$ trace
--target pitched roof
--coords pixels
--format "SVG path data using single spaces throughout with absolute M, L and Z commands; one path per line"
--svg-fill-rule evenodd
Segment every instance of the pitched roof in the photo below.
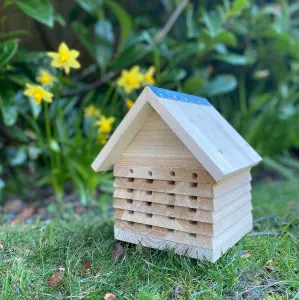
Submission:
M 120 156 L 125 149 L 145 122 L 153 110 L 155 110 L 184 144 L 212 176 L 217 181 L 221 180 L 253 166 L 260 162 L 261 158 L 258 154 L 218 112 L 206 99 L 199 97 L 171 91 L 151 86 L 147 86 L 143 91 L 133 106 L 113 134 L 93 163 L 92 168 L 96 171 L 102 171 L 110 169 L 116 164 Z

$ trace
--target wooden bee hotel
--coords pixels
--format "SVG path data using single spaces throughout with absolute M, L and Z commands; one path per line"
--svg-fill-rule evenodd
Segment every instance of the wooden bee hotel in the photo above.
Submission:
M 261 161 L 260 157 L 207 100 L 202 98 L 149 86 L 145 88 L 135 103 L 91 166 L 95 171 L 114 170 L 115 180 L 114 185 L 115 239 L 158 249 L 173 249 L 176 253 L 199 259 L 205 258 L 214 262 L 248 232 L 252 229 L 250 169 Z

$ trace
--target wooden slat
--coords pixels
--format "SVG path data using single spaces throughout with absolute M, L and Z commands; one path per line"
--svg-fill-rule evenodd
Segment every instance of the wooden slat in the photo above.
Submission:
M 120 229 L 134 232 L 165 239 L 169 241 L 180 242 L 190 245 L 209 249 L 213 249 L 213 238 L 209 236 L 198 235 L 193 233 L 192 236 L 187 233 L 178 231 L 171 231 L 165 228 L 142 224 L 124 221 L 115 218 L 115 226 Z
M 115 218 L 121 220 L 128 221 L 165 228 L 168 229 L 172 229 L 189 233 L 193 233 L 200 234 L 208 236 L 213 236 L 213 224 L 191 221 L 186 220 L 177 218 L 169 217 L 153 214 L 139 212 L 135 211 L 131 211 L 120 209 L 115 209 Z
M 115 239 L 122 241 L 144 246 L 160 250 L 168 250 L 173 249 L 176 254 L 178 254 L 198 259 L 206 259 L 213 262 L 215 261 L 213 257 L 213 251 L 209 249 L 201 248 L 188 245 L 181 243 L 174 242 L 168 241 L 163 239 L 132 232 L 130 231 L 120 229 L 115 226 L 114 229 L 114 233 Z
M 233 224 L 238 220 L 247 214 L 251 212 L 251 204 L 252 203 L 248 202 L 236 211 L 219 221 L 214 224 L 192 221 L 171 217 L 167 217 L 159 215 L 126 210 L 120 209 L 115 209 L 115 218 L 117 219 L 144 224 L 151 225 L 184 232 L 191 233 L 199 234 L 209 236 L 216 236 L 222 232 L 230 226 L 234 226 Z
M 190 183 L 160 180 L 140 179 L 116 177 L 114 183 L 115 187 L 131 189 L 135 189 L 153 191 L 170 193 L 199 196 L 213 198 L 213 186 L 210 184 L 196 184 L 196 182 L 194 187 L 193 184 L 195 183 Z M 129 181 L 133 179 L 135 181 Z
M 208 183 L 215 184 L 215 181 L 208 172 L 201 168 L 187 168 L 166 166 L 156 166 L 151 164 L 147 162 L 143 162 L 142 165 L 132 165 L 116 164 L 114 167 L 114 175 L 117 177 L 129 177 L 149 179 L 170 180 L 180 181 L 187 182 Z
M 135 200 L 148 202 L 148 201 L 156 203 L 173 205 L 206 210 L 214 210 L 219 209 L 227 205 L 231 202 L 245 194 L 247 194 L 251 189 L 250 183 L 246 183 L 231 191 L 215 199 L 193 196 L 181 195 L 168 193 L 152 192 L 150 191 L 119 188 L 115 188 L 114 193 L 114 197 L 116 198 L 131 199 Z
M 155 214 L 164 216 L 168 217 L 172 217 L 189 220 L 201 222 L 213 223 L 218 221 L 237 209 L 251 200 L 251 196 L 250 193 L 243 196 L 217 212 L 217 214 L 211 211 L 202 210 L 191 208 L 180 207 L 171 205 L 159 204 L 151 202 L 137 201 L 138 200 L 126 199 L 114 198 L 114 208 L 137 211 L 147 213 Z
M 189 195 L 210 198 L 218 197 L 235 189 L 235 188 L 248 182 L 252 179 L 249 171 L 246 171 L 241 174 L 232 178 L 227 179 L 220 183 L 215 185 L 199 183 L 191 183 L 176 181 L 172 181 L 149 179 L 132 178 L 124 177 L 116 177 L 115 179 L 114 186 L 118 188 L 134 189 L 161 192 L 171 193 L 183 195 Z
M 170 241 L 160 238 L 150 236 L 138 233 L 120 229 L 115 226 L 114 229 L 115 239 L 127 242 L 136 244 L 140 244 L 144 246 L 161 250 L 166 250 L 173 249 L 175 253 L 197 259 L 206 259 L 212 262 L 217 261 L 223 253 L 224 253 L 231 247 L 235 244 L 248 232 L 252 229 L 252 218 L 251 216 L 245 224 L 244 221 L 242 226 L 236 229 L 236 231 L 225 241 L 223 241 L 222 245 L 213 250 L 204 248 L 196 247 L 178 242 L 174 242 Z

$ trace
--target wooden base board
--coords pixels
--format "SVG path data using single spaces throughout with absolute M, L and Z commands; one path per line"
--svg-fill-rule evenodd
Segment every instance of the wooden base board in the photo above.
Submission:
M 130 199 L 135 200 L 148 202 L 152 202 L 160 204 L 164 204 L 199 209 L 212 211 L 222 208 L 243 195 L 251 191 L 250 181 L 225 194 L 217 198 L 208 198 L 193 196 L 183 195 L 168 193 L 164 193 L 152 191 L 139 190 L 135 189 L 115 188 L 114 193 L 114 198 Z
M 215 262 L 221 257 L 222 253 L 224 253 L 235 244 L 247 233 L 252 229 L 252 220 L 242 226 L 236 231 L 228 240 L 223 243 L 221 247 L 212 250 L 188 245 L 181 243 L 173 242 L 160 238 L 149 236 L 143 234 L 130 232 L 130 231 L 120 229 L 115 226 L 114 231 L 115 239 L 122 241 L 131 243 L 136 244 L 140 244 L 143 246 L 161 250 L 166 250 L 173 249 L 175 253 L 197 259 L 207 259 L 208 261 Z
M 126 221 L 140 223 L 155 226 L 191 233 L 199 234 L 209 236 L 217 236 L 240 219 L 247 214 L 251 212 L 252 207 L 250 201 L 237 210 L 221 220 L 213 224 L 195 221 L 191 221 L 172 217 L 168 217 L 154 214 L 139 212 L 135 211 L 131 211 L 120 209 L 115 209 L 115 218 Z
M 210 223 L 215 223 L 219 221 L 231 213 L 247 203 L 251 201 L 251 194 L 249 193 L 237 199 L 231 203 L 227 206 L 221 209 L 216 212 L 176 206 L 172 205 L 159 204 L 150 202 L 139 201 L 130 199 L 124 199 L 114 198 L 113 207 L 119 209 L 142 212 L 144 213 L 155 214 L 168 217 L 172 217 L 182 219 L 194 221 Z
M 164 239 L 170 241 L 177 242 L 203 248 L 214 249 L 220 248 L 224 241 L 228 240 L 235 232 L 245 224 L 250 221 L 252 221 L 252 217 L 251 212 L 240 219 L 220 234 L 218 236 L 214 237 L 198 234 L 189 233 L 176 230 L 173 230 L 156 226 L 142 224 L 140 223 L 131 222 L 115 219 L 115 225 L 117 228 L 133 232 Z

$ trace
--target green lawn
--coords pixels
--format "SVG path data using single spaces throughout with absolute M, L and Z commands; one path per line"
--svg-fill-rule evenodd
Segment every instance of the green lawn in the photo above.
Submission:
M 127 244 L 125 257 L 119 262 L 113 262 L 111 258 L 115 243 L 113 239 L 112 221 L 91 212 L 80 218 L 74 214 L 67 219 L 56 219 L 47 224 L 43 222 L 17 226 L 5 225 L 0 228 L 0 243 L 4 247 L 0 253 L 0 283 L 1 299 L 102 299 L 106 293 L 112 292 L 120 299 L 277 299 L 299 299 L 298 228 L 298 184 L 294 182 L 271 182 L 253 186 L 254 220 L 275 211 L 277 216 L 258 223 L 254 230 L 256 232 L 276 232 L 279 236 L 247 236 L 231 249 L 215 264 L 181 257 L 170 252 L 158 251 Z M 58 286 L 49 289 L 48 282 L 57 266 L 64 266 L 65 276 Z M 87 262 L 91 262 L 91 268 L 84 277 L 82 274 L 82 266 Z

